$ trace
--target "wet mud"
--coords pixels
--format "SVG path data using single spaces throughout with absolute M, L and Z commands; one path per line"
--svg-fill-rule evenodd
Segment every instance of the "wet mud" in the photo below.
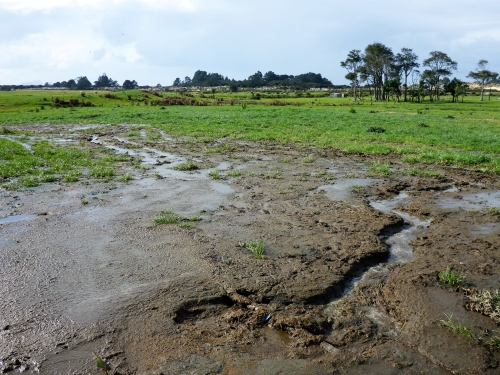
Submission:
M 132 173 L 133 179 L 125 183 L 81 179 L 78 183 L 53 183 L 19 192 L 0 190 L 0 262 L 2 311 L 0 315 L 0 373 L 99 374 L 92 350 L 110 364 L 110 374 L 451 374 L 499 374 L 500 350 L 484 342 L 499 329 L 493 319 L 469 308 L 463 290 L 440 282 L 438 273 L 449 267 L 466 276 L 469 289 L 494 290 L 500 287 L 500 217 L 496 208 L 500 207 L 499 182 L 493 177 L 476 171 L 440 166 L 441 177 L 415 177 L 404 174 L 406 166 L 397 159 L 337 154 L 331 151 L 276 144 L 182 138 L 174 139 L 160 132 L 151 141 L 144 130 L 137 137 L 127 137 L 129 126 L 99 126 L 84 128 L 51 125 L 32 128 L 36 136 L 60 143 L 75 143 L 129 155 L 132 160 L 120 163 L 117 174 Z M 465 337 L 440 324 L 448 315 L 472 328 L 477 338 Z M 154 224 L 164 209 L 179 215 L 181 224 Z M 256 240 L 266 243 L 263 259 L 255 258 L 244 244 Z M 370 168 L 373 161 L 390 163 L 394 173 L 380 177 Z M 200 169 L 186 172 L 174 169 L 187 161 L 194 161 Z M 213 179 L 212 170 L 219 170 L 219 179 Z

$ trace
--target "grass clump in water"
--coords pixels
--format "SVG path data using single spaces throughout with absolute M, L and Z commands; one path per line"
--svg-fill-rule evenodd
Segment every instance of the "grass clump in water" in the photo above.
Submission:
M 187 161 L 189 162 L 182 163 L 174 167 L 173 169 L 181 171 L 188 171 L 195 170 L 199 169 L 199 166 L 193 161 Z
M 218 170 L 212 170 L 208 172 L 208 175 L 212 177 L 215 181 L 216 180 L 220 179 L 220 176 Z
M 265 243 L 264 241 L 256 240 L 252 240 L 250 241 L 240 242 L 239 245 L 240 247 L 245 248 L 250 251 L 255 259 L 265 259 Z
M 443 282 L 444 282 L 453 286 L 461 286 L 466 284 L 465 281 L 465 277 L 464 275 L 460 275 L 451 269 L 451 268 L 447 267 L 446 270 L 439 272 L 439 279 Z

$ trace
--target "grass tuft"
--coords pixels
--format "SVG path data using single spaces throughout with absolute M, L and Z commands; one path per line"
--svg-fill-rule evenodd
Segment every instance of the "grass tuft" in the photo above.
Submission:
M 220 176 L 218 170 L 212 170 L 208 172 L 208 175 L 212 177 L 215 181 L 216 180 L 220 179 Z
M 132 174 L 130 173 L 126 173 L 123 175 L 119 178 L 118 177 L 118 181 L 123 182 L 127 182 L 132 179 Z
M 176 224 L 180 222 L 181 221 L 181 217 L 177 214 L 171 210 L 163 210 L 160 216 L 154 220 L 156 224 L 160 225 L 167 224 Z
M 174 167 L 173 169 L 181 171 L 188 171 L 195 170 L 199 169 L 199 166 L 193 161 L 187 161 L 189 162 L 182 163 Z
M 449 316 L 445 314 L 445 316 L 449 319 L 447 320 L 440 320 L 440 324 L 451 329 L 456 333 L 461 334 L 467 337 L 474 339 L 476 338 L 473 331 L 464 324 L 462 323 L 453 322 L 452 315 Z
M 265 243 L 264 241 L 256 240 L 252 240 L 250 241 L 240 242 L 239 245 L 240 247 L 248 249 L 252 254 L 255 259 L 264 259 L 265 257 L 264 252 L 265 254 Z
M 444 282 L 453 286 L 458 286 L 465 285 L 465 277 L 466 276 L 457 274 L 457 273 L 448 267 L 447 266 L 446 270 L 439 272 L 439 279 L 443 282 Z

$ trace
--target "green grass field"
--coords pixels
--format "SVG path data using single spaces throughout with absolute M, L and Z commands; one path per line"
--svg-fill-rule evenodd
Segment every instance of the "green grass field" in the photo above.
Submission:
M 336 149 L 344 152 L 360 154 L 397 155 L 406 163 L 449 164 L 466 166 L 496 173 L 500 173 L 500 101 L 494 96 L 481 103 L 478 96 L 466 96 L 464 103 L 452 104 L 449 97 L 443 97 L 440 102 L 409 103 L 373 103 L 367 98 L 360 104 L 352 104 L 351 98 L 335 99 L 324 97 L 324 93 L 316 93 L 311 97 L 296 98 L 294 94 L 264 94 L 259 101 L 252 93 L 217 93 L 213 99 L 208 93 L 203 98 L 196 94 L 187 98 L 203 105 L 154 105 L 154 101 L 175 95 L 163 93 L 161 97 L 137 90 L 111 93 L 117 97 L 105 98 L 105 92 L 86 92 L 84 97 L 77 91 L 62 91 L 25 90 L 0 93 L 0 134 L 13 131 L 8 127 L 15 125 L 22 130 L 22 124 L 145 124 L 163 130 L 173 136 L 186 135 L 208 139 L 225 137 L 230 140 L 253 140 Z M 28 166 L 40 166 L 42 162 L 46 165 L 50 175 L 75 172 L 75 166 L 94 168 L 98 162 L 82 149 L 71 151 L 85 153 L 77 156 L 59 156 L 57 147 L 39 142 L 28 156 L 19 145 L 5 139 L 0 141 L 0 159 L 5 162 L 0 171 L 0 177 L 21 176 Z M 76 161 L 55 168 L 47 155 L 47 149 L 52 149 L 57 160 L 67 159 Z M 11 163 L 26 159 L 24 167 L 13 168 Z M 100 163 L 109 167 L 109 156 Z M 67 105 L 71 98 L 74 105 Z

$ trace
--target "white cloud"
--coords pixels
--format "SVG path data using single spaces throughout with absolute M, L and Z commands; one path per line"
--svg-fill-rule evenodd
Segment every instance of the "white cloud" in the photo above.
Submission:
M 27 13 L 35 11 L 48 11 L 59 8 L 95 8 L 102 9 L 124 4 L 134 4 L 132 3 L 144 4 L 150 8 L 163 9 L 170 9 L 184 11 L 195 11 L 199 9 L 201 2 L 198 0 L 108 0 L 104 1 L 100 0 L 17 0 L 0 0 L 0 9 L 4 9 L 18 12 Z
M 29 65 L 36 65 L 38 69 L 43 68 L 50 70 L 66 70 L 72 68 L 94 63 L 97 58 L 100 62 L 113 63 L 127 63 L 131 64 L 139 62 L 142 58 L 136 49 L 136 45 L 134 42 L 121 45 L 112 45 L 98 35 L 88 34 L 72 35 L 70 36 L 59 33 L 45 33 L 28 35 L 20 40 L 16 40 L 15 43 L 0 45 L 0 48 L 3 52 L 0 58 L 0 65 L 21 67 Z M 98 57 L 94 58 L 93 53 L 97 53 Z
M 466 32 L 466 34 L 454 40 L 453 43 L 459 45 L 465 46 L 468 45 L 472 45 L 479 42 L 484 41 L 493 41 L 500 42 L 500 29 L 496 28 L 498 29 L 484 30 L 470 32 Z

